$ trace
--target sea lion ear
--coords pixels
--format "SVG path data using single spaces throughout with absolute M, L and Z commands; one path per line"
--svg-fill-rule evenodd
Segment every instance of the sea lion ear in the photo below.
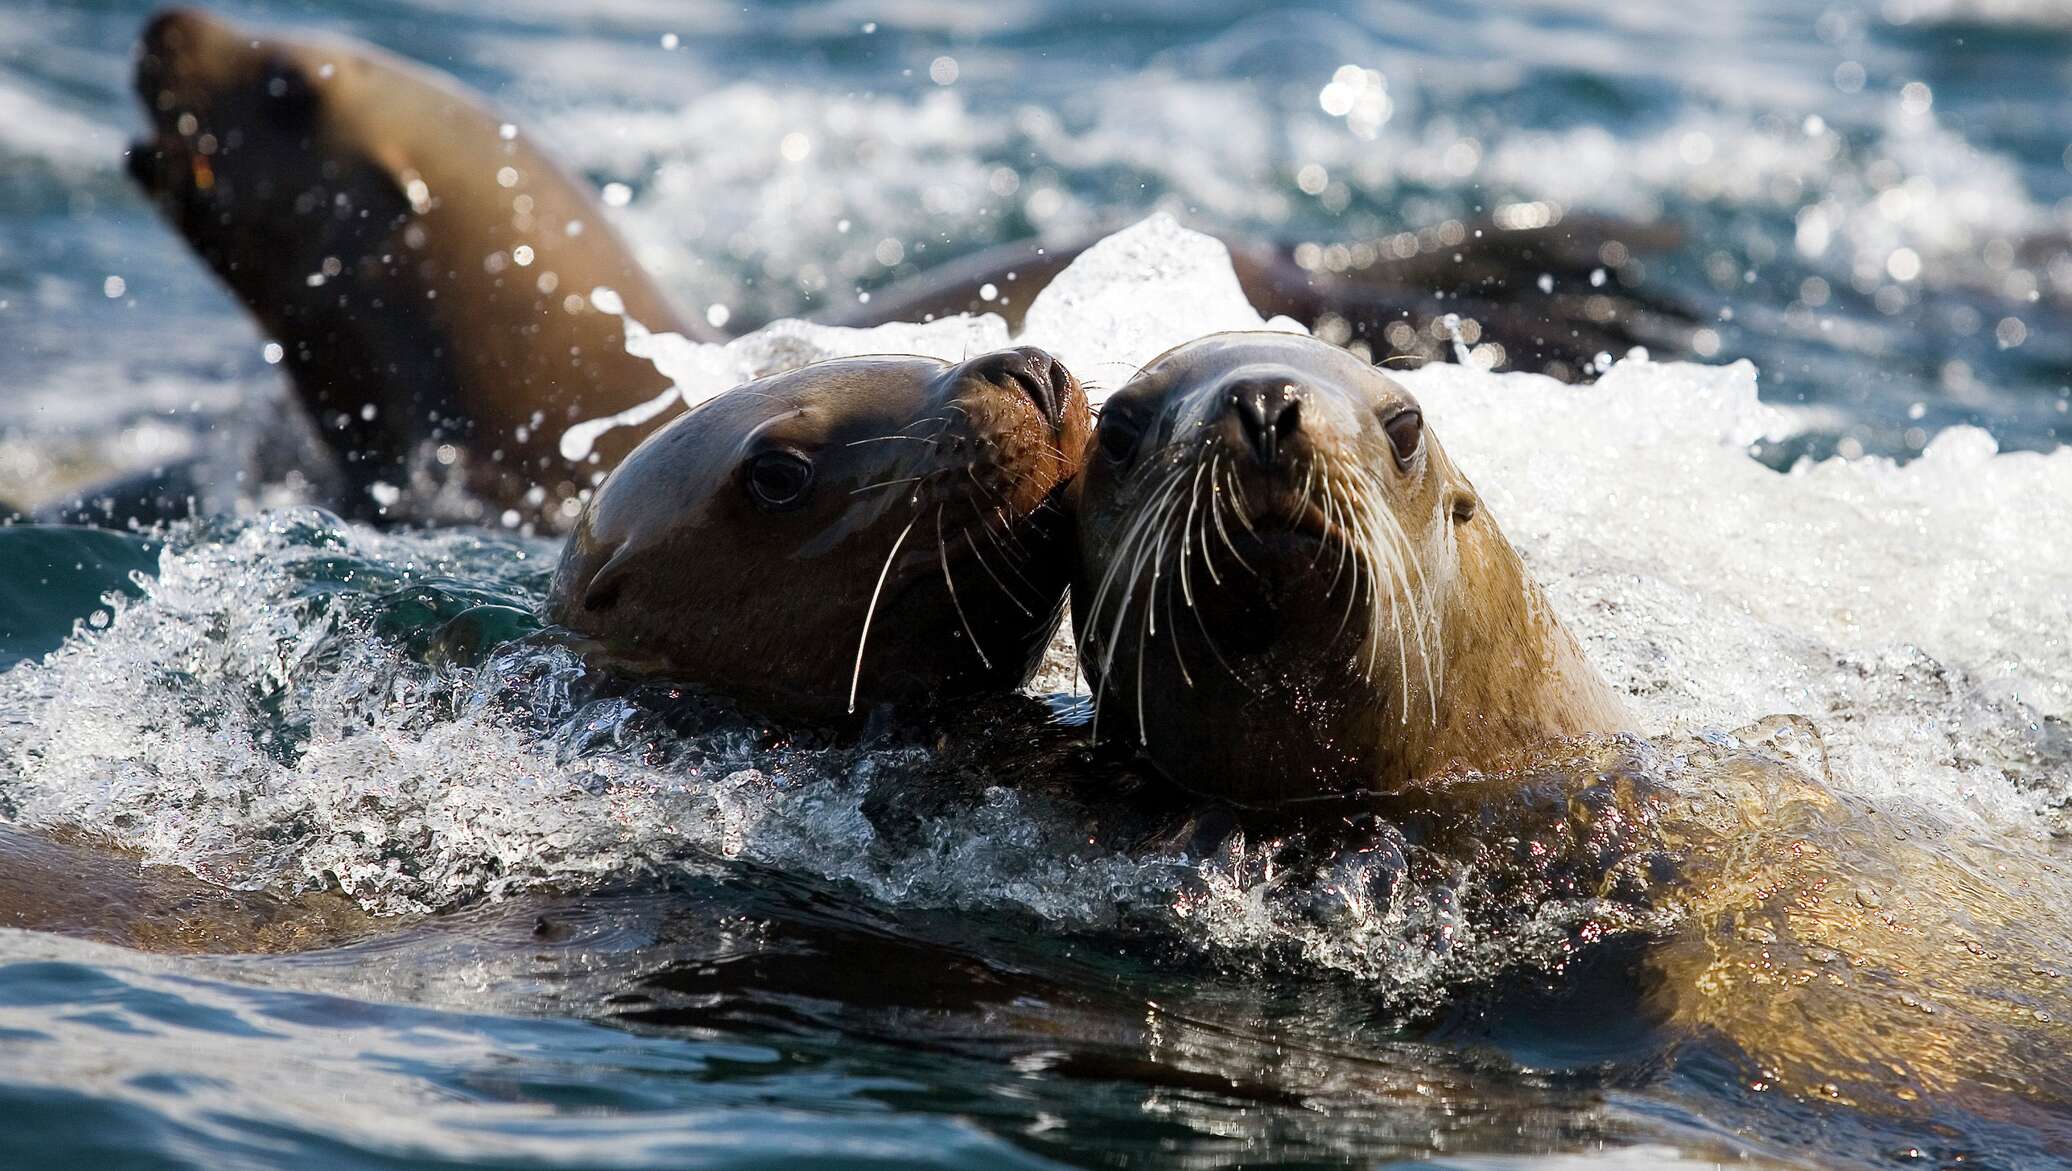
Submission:
M 1479 508 L 1479 501 L 1473 491 L 1465 488 L 1459 488 L 1453 492 L 1450 503 L 1450 513 L 1454 523 L 1461 524 L 1472 520 Z

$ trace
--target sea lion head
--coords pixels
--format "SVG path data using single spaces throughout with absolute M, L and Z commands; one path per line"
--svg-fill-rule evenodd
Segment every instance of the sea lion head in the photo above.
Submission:
M 1345 350 L 1299 335 L 1260 332 L 1214 335 L 1165 352 L 1107 400 L 1076 494 L 1081 558 L 1073 605 L 1083 669 L 1096 690 L 1096 731 L 1140 744 L 1155 765 L 1182 785 L 1242 804 L 1276 805 L 1357 790 L 1392 788 L 1454 762 L 1487 760 L 1460 747 L 1480 733 L 1495 747 L 1549 723 L 1535 696 L 1540 655 L 1560 632 L 1466 476 L 1452 463 L 1407 389 Z
M 410 208 L 406 192 L 384 178 L 375 160 L 329 133 L 327 111 L 344 72 L 360 66 L 349 52 L 319 62 L 306 44 L 261 38 L 197 9 L 168 9 L 149 20 L 141 39 L 134 83 L 152 125 L 149 136 L 131 145 L 127 160 L 131 175 L 219 274 L 242 294 L 275 292 L 261 282 L 280 270 L 322 276 L 324 256 L 353 255 L 338 238 L 364 232 L 370 219 L 383 228 Z M 335 194 L 353 192 L 351 206 L 339 207 Z
M 1060 495 L 1076 474 L 1092 423 L 1086 398 L 1072 374 L 1043 351 L 1026 347 L 952 363 L 924 357 L 872 356 L 823 362 L 744 384 L 705 403 L 646 439 L 606 480 L 582 513 L 556 574 L 549 611 L 555 620 L 598 641 L 610 659 L 727 692 L 778 714 L 825 718 L 873 706 L 1017 687 L 1027 680 L 1056 627 L 1070 577 L 1071 526 Z
M 610 289 L 626 315 L 657 331 L 718 340 L 702 319 L 682 319 L 613 229 L 586 182 L 564 171 L 493 105 L 449 76 L 366 43 L 317 35 L 261 35 L 207 14 L 177 8 L 152 17 L 143 33 L 134 76 L 152 130 L 128 154 L 132 174 L 167 218 L 282 347 L 283 367 L 356 490 L 345 510 L 365 516 L 382 483 L 411 488 L 396 516 L 437 514 L 440 484 L 458 479 L 487 507 L 562 530 L 575 518 L 580 490 L 629 451 L 642 430 L 624 426 L 600 437 L 597 465 L 566 459 L 553 440 L 573 421 L 625 411 L 668 390 L 650 363 L 626 353 L 619 311 L 592 300 L 595 289 Z

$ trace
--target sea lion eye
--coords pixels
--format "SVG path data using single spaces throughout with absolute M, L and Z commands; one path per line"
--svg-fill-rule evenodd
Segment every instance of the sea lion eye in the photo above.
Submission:
M 810 491 L 814 477 L 814 466 L 803 456 L 789 450 L 776 450 L 758 454 L 749 461 L 746 470 L 746 485 L 751 496 L 763 507 L 773 510 L 784 510 L 797 507 L 804 502 Z
M 1398 467 L 1407 470 L 1421 448 L 1423 431 L 1421 412 L 1413 407 L 1399 412 L 1384 422 L 1384 428 L 1390 441 Z
M 1135 413 L 1120 409 L 1109 409 L 1102 412 L 1099 424 L 1098 439 L 1101 451 L 1109 460 L 1118 465 L 1127 464 L 1133 456 L 1143 433 L 1143 421 Z

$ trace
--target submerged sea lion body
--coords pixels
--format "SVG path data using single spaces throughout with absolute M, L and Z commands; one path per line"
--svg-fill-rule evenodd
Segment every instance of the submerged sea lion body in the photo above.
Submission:
M 1027 681 L 1058 623 L 1071 568 L 1070 521 L 1056 500 L 1075 476 L 1092 422 L 1084 393 L 1063 365 L 1026 346 L 953 364 L 922 357 L 878 356 L 827 361 L 755 381 L 712 399 L 652 435 L 610 475 L 586 508 L 557 570 L 549 606 L 551 618 L 598 641 L 620 663 L 736 694 L 766 709 L 823 719 L 872 706 L 1011 689 Z
M 132 172 L 180 232 L 279 342 L 290 379 L 348 474 L 340 511 L 365 520 L 517 515 L 554 531 L 570 527 L 583 490 L 672 413 L 607 432 L 597 451 L 579 462 L 563 458 L 557 443 L 569 423 L 618 413 L 661 396 L 669 384 L 647 362 L 624 353 L 621 319 L 589 303 L 594 287 L 614 289 L 628 316 L 653 330 L 716 342 L 723 334 L 675 311 L 618 238 L 585 183 L 566 174 L 484 99 L 444 74 L 347 38 L 260 37 L 213 16 L 179 9 L 157 16 L 145 30 L 136 81 L 154 132 L 131 151 Z M 1373 351 L 1446 359 L 1460 341 L 1502 346 L 1487 358 L 1573 376 L 1597 354 L 1646 343 L 1675 351 L 1690 325 L 1675 309 L 1609 290 L 1582 291 L 1604 259 L 1660 246 L 1673 232 L 1584 220 L 1527 227 L 1499 219 L 1444 224 L 1342 249 L 1230 240 L 1233 261 L 1245 292 L 1264 313 L 1289 315 Z M 1063 246 L 1004 244 L 875 291 L 869 302 L 828 316 L 838 324 L 868 325 L 969 312 L 998 312 L 1015 323 L 1034 295 L 1091 241 Z M 461 500 L 441 496 L 447 479 L 469 489 Z
M 1635 255 L 1669 249 L 1679 238 L 1675 228 L 1580 216 L 1523 227 L 1510 217 L 1476 217 L 1333 248 L 1222 235 L 1245 299 L 1264 317 L 1288 316 L 1334 342 L 1360 345 L 1373 356 L 1450 362 L 1465 348 L 1491 368 L 1527 369 L 1571 381 L 1588 373 L 1599 354 L 1622 355 L 1637 345 L 1686 354 L 1694 326 L 1687 309 L 1642 290 L 1602 286 L 1606 269 L 1627 273 Z M 968 313 L 997 313 L 1017 330 L 1035 295 L 1101 237 L 1062 242 L 1020 241 L 981 250 L 873 292 L 869 301 L 830 314 L 833 324 L 868 325 Z
M 1359 790 L 1389 790 L 1449 770 L 1506 768 L 1548 742 L 1622 727 L 1621 707 L 1556 618 L 1464 475 L 1452 465 L 1406 390 L 1354 355 L 1309 338 L 1275 332 L 1214 335 L 1167 351 L 1107 400 L 1077 493 L 1081 562 L 1072 597 L 1075 629 L 1103 733 L 1137 742 L 1159 769 L 1183 785 L 1242 804 L 1275 805 Z
M 479 499 L 561 528 L 574 517 L 577 493 L 633 446 L 638 433 L 607 434 L 593 464 L 564 460 L 556 444 L 568 423 L 616 412 L 654 398 L 669 386 L 648 362 L 625 354 L 621 319 L 590 303 L 592 289 L 610 287 L 635 320 L 695 337 L 706 336 L 699 324 L 681 319 L 619 240 L 587 185 L 567 175 L 477 96 L 444 75 L 369 46 L 345 40 L 260 38 L 198 11 L 172 10 L 155 17 L 144 33 L 136 86 L 153 120 L 154 136 L 131 150 L 131 170 L 164 214 L 282 345 L 281 359 L 305 405 L 340 458 L 350 485 L 345 511 L 375 517 L 409 491 L 422 513 L 442 477 L 458 478 Z

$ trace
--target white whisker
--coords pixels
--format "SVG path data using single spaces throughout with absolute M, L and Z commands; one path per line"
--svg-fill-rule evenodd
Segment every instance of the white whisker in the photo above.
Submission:
M 897 537 L 885 562 L 872 594 L 859 642 L 848 705 L 848 712 L 852 714 L 856 711 L 856 703 L 865 648 L 879 598 L 895 558 L 908 534 L 918 521 L 910 520 Z
M 947 551 L 942 528 L 942 518 L 943 506 L 939 505 L 936 516 L 935 525 L 938 536 L 938 559 L 948 591 L 963 628 L 983 666 L 990 671 L 992 666 L 968 620 L 962 607 L 947 560 Z

